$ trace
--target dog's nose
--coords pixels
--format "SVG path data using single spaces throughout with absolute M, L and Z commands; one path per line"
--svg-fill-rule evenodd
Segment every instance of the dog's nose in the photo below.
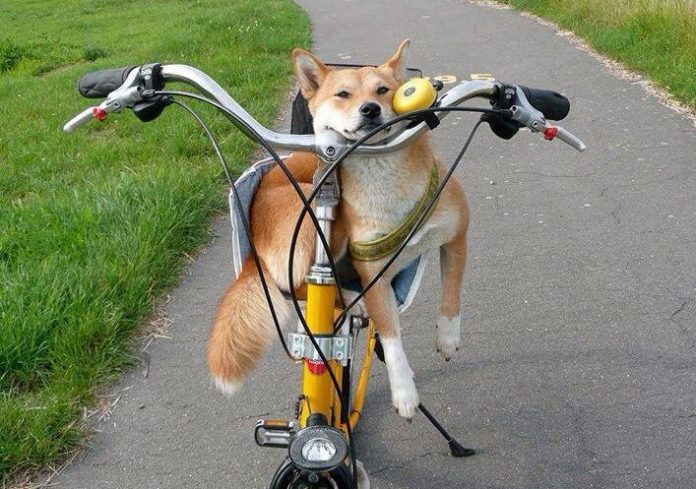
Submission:
M 374 118 L 378 117 L 381 113 L 381 108 L 379 104 L 373 102 L 369 102 L 361 105 L 360 109 L 360 113 L 364 116 L 370 118 Z

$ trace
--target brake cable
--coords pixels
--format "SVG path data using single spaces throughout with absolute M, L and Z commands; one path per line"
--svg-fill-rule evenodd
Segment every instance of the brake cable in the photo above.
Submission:
M 270 293 L 258 253 L 252 239 L 249 224 L 245 216 L 240 214 L 241 219 L 245 234 L 250 244 L 250 252 L 255 263 L 270 312 L 275 327 L 281 341 L 282 346 L 286 354 L 290 359 L 294 360 L 290 352 L 282 333 L 282 328 L 271 299 Z M 239 209 L 242 209 L 242 204 L 230 172 L 225 158 L 215 138 L 207 125 L 197 113 L 188 105 L 168 95 L 170 103 L 178 105 L 186 110 L 195 118 L 202 128 L 207 136 L 222 166 L 230 187 Z
M 318 231 L 320 238 L 329 258 L 332 274 L 336 275 L 335 266 L 329 247 L 311 208 L 297 182 L 274 150 L 252 127 L 237 118 L 235 114 L 214 101 L 203 96 L 187 92 L 173 91 L 159 91 L 154 94 L 173 96 L 177 95 L 191 98 L 207 102 L 240 123 L 269 153 L 281 167 L 303 202 L 303 217 L 308 211 L 315 227 Z M 329 363 L 324 353 L 319 346 L 302 313 L 292 283 L 290 283 L 290 292 L 300 321 L 307 336 L 324 364 L 328 365 Z M 351 425 L 348 417 L 346 421 L 346 429 L 348 440 L 354 486 L 357 489 L 357 465 Z M 347 410 L 344 394 L 332 369 L 326 369 L 341 403 L 342 410 Z M 276 316 L 274 319 L 276 327 L 287 354 L 294 360 L 290 355 L 281 332 L 279 323 Z M 255 261 L 257 268 L 263 277 L 259 262 Z M 249 232 L 248 222 L 245 226 L 245 232 Z M 270 295 L 266 295 L 271 308 Z M 336 283 L 339 290 L 339 296 L 341 296 L 339 283 Z M 251 239 L 250 234 L 246 234 Z
M 385 264 L 356 297 L 351 302 L 350 307 L 357 303 L 366 293 L 369 289 L 373 287 L 380 278 L 385 274 L 387 270 L 396 260 L 425 221 L 429 218 L 431 210 L 435 205 L 446 185 L 449 181 L 454 171 L 461 161 L 479 127 L 485 121 L 479 120 L 472 129 L 462 149 L 444 177 L 440 186 L 419 217 L 414 226 L 404 239 L 401 244 Z M 334 332 L 340 323 L 345 317 L 346 313 L 344 309 L 335 321 L 334 326 Z
M 155 96 L 159 95 L 172 96 L 182 96 L 205 102 L 213 106 L 222 112 L 234 121 L 240 124 L 270 155 L 280 167 L 303 204 L 304 216 L 309 208 L 309 217 L 316 229 L 321 229 L 315 214 L 306 198 L 297 181 L 275 150 L 248 124 L 231 111 L 217 102 L 207 97 L 189 92 L 169 90 L 158 90 L 151 93 Z M 335 262 L 330 251 L 330 247 L 321 231 L 319 234 L 322 245 L 328 256 L 329 264 L 333 275 L 336 276 L 336 267 Z M 346 304 L 339 285 L 337 284 L 337 294 L 343 308 Z M 290 282 L 290 290 L 294 290 Z
M 307 199 L 309 205 L 313 202 L 322 184 L 343 161 L 358 147 L 375 135 L 387 128 L 401 121 L 428 114 L 444 111 L 450 111 L 473 112 L 506 116 L 510 115 L 510 110 L 487 109 L 464 107 L 432 107 L 409 113 L 390 120 L 372 130 L 349 146 L 327 169 L 315 185 L 315 188 Z M 479 121 L 470 134 L 462 150 L 446 175 L 435 196 L 429 203 L 425 211 L 399 248 L 383 268 L 357 296 L 345 307 L 334 323 L 334 331 L 336 331 L 348 312 L 381 277 L 389 266 L 393 263 L 423 222 L 450 178 L 454 170 L 461 160 L 481 122 Z M 299 227 L 305 215 L 307 207 L 304 207 L 298 216 L 291 240 L 289 259 L 288 273 L 290 282 L 294 281 L 293 272 L 294 252 L 299 233 Z M 294 303 L 297 301 L 293 290 L 291 294 Z
M 415 226 L 406 237 L 403 243 L 383 268 L 359 294 L 343 310 L 334 324 L 334 332 L 338 329 L 346 314 L 379 279 L 402 251 L 428 215 L 430 210 L 434 205 L 449 179 L 466 152 L 478 128 L 483 121 L 479 120 L 472 130 L 465 144 L 434 197 L 429 203 L 425 211 L 420 217 Z M 333 163 L 329 167 L 315 185 L 315 189 L 307 200 L 308 204 L 302 210 L 299 215 L 294 229 L 289 252 L 288 278 L 289 283 L 293 283 L 294 254 L 301 224 L 308 209 L 324 182 L 344 159 L 349 155 L 361 144 L 374 135 L 407 117 L 402 116 L 391 120 L 374 129 L 354 143 Z M 348 407 L 350 391 L 343 392 L 334 376 L 331 368 L 328 368 L 332 382 L 341 402 L 341 412 L 348 412 Z M 346 421 L 354 484 L 357 489 L 357 467 L 349 416 Z M 481 109 L 452 107 L 447 109 L 473 112 L 492 113 L 501 112 L 493 109 Z M 293 303 L 298 313 L 298 317 L 302 318 L 301 309 L 294 290 L 291 286 L 291 295 Z M 314 345 L 315 340 L 309 328 L 305 326 L 305 331 Z M 417 111 L 434 113 L 445 108 L 433 108 L 432 110 Z M 320 349 L 317 349 L 323 362 L 327 365 L 326 359 Z M 318 234 L 322 234 L 321 228 L 317 227 Z M 337 285 L 338 277 L 334 275 Z M 305 325 L 304 317 L 301 321 Z
M 334 261 L 328 244 L 311 207 L 312 203 L 323 183 L 338 165 L 358 147 L 371 137 L 385 129 L 403 120 L 426 114 L 433 114 L 440 111 L 463 111 L 498 114 L 510 112 L 490 109 L 451 107 L 434 107 L 407 114 L 390 120 L 374 129 L 348 147 L 344 153 L 332 163 L 316 184 L 309 198 L 305 197 L 297 182 L 279 156 L 267 142 L 251 127 L 226 108 L 209 98 L 188 92 L 180 91 L 155 91 L 156 95 L 172 96 L 177 95 L 204 101 L 217 108 L 244 127 L 269 153 L 283 171 L 303 203 L 292 237 L 289 258 L 289 274 L 290 294 L 299 319 L 307 335 L 324 363 L 328 365 L 328 360 L 319 346 L 304 317 L 293 286 L 294 280 L 292 270 L 297 239 L 302 221 L 308 212 L 329 259 L 332 273 L 336 279 L 336 284 L 343 309 L 334 325 L 335 329 L 344 319 L 346 314 L 382 276 L 403 250 L 428 215 L 469 146 L 478 128 L 483 121 L 479 120 L 472 130 L 464 146 L 446 175 L 436 194 L 430 201 L 414 227 L 394 254 L 363 290 L 346 306 L 342 296 Z M 252 241 L 248 222 L 246 216 L 240 215 L 246 236 L 250 243 L 250 250 L 261 279 L 262 285 L 277 332 L 287 356 L 292 359 L 282 334 L 281 327 L 275 312 L 257 251 Z M 238 206 L 242 208 L 240 199 L 232 180 L 227 163 L 214 137 L 208 127 L 195 111 L 187 105 L 172 98 L 171 102 L 181 106 L 194 116 L 206 133 L 220 161 Z M 352 430 L 349 419 L 345 419 L 348 438 L 354 484 L 357 484 L 357 468 Z M 350 392 L 343 392 L 332 370 L 327 369 L 333 385 L 341 402 L 342 410 L 347 410 Z
M 303 203 L 303 217 L 309 212 L 310 217 L 319 234 L 332 266 L 332 274 L 336 274 L 335 266 L 329 247 L 317 221 L 313 211 L 310 205 L 296 181 L 282 160 L 275 151 L 250 125 L 239 119 L 236 115 L 220 104 L 206 97 L 188 92 L 180 91 L 156 91 L 152 94 L 159 95 L 182 96 L 191 98 L 206 102 L 222 111 L 238 122 L 268 151 L 271 156 L 285 172 L 288 179 L 295 189 Z M 324 363 L 329 364 L 310 329 L 302 313 L 293 287 L 291 286 L 289 289 L 300 321 L 311 342 L 317 351 L 321 359 Z M 328 369 L 328 371 L 340 397 L 341 391 L 337 380 L 331 369 Z

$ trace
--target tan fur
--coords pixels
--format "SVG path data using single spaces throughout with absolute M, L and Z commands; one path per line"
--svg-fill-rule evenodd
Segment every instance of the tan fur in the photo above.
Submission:
M 245 262 L 238 278 L 227 290 L 221 300 L 208 340 L 207 357 L 208 367 L 216 384 L 223 392 L 231 394 L 254 366 L 276 333 L 255 264 L 250 255 Z M 262 262 L 263 270 L 280 323 L 284 324 L 288 317 L 288 308 L 281 291 L 290 289 L 287 283 L 287 268 L 290 241 L 296 220 L 302 208 L 302 203 L 280 168 L 276 167 L 267 173 L 260 184 L 252 204 L 250 215 L 252 237 Z M 305 293 L 304 279 L 314 256 L 315 230 L 307 217 L 303 222 L 298 239 L 294 265 L 295 290 L 301 298 Z M 317 165 L 316 157 L 308 154 L 298 154 L 287 159 L 286 164 L 307 196 L 311 191 L 312 176 Z M 341 224 L 337 223 L 333 230 L 332 249 L 335 253 L 346 246 Z
M 440 314 L 449 320 L 459 316 L 461 283 L 466 257 L 466 233 L 469 216 L 464 192 L 458 182 L 451 180 L 443 192 L 433 213 L 389 271 L 365 296 L 366 307 L 381 337 L 387 341 L 387 362 L 394 404 L 403 416 L 412 417 L 417 405 L 417 395 L 406 359 L 401 348 L 397 306 L 390 284 L 392 277 L 409 262 L 429 249 L 440 248 L 443 293 Z M 332 250 L 335 255 L 343 254 L 348 240 L 363 241 L 388 233 L 408 215 L 425 191 L 433 164 L 438 164 L 432 152 L 429 135 L 424 135 L 400 153 L 375 157 L 352 157 L 346 160 L 339 173 L 342 195 L 338 220 L 333 227 Z M 353 70 L 332 70 L 311 54 L 301 50 L 293 52 L 296 73 L 303 93 L 315 118 L 315 132 L 336 131 L 353 140 L 361 136 L 359 107 L 366 102 L 379 103 L 385 120 L 392 118 L 391 97 L 399 85 L 403 50 L 409 44 L 405 41 L 390 59 L 379 67 Z M 242 274 L 223 297 L 209 340 L 208 363 L 214 377 L 236 384 L 246 375 L 260 356 L 273 332 L 253 264 L 247 261 Z M 293 227 L 302 205 L 281 170 L 276 167 L 263 178 L 252 204 L 251 215 L 252 236 L 276 293 L 291 286 L 300 291 L 314 255 L 315 231 L 307 217 L 303 223 L 295 257 L 294 284 L 287 284 L 288 250 Z M 295 154 L 285 161 L 307 195 L 311 189 L 312 175 L 318 163 L 315 155 Z M 370 262 L 353 262 L 362 282 L 366 284 L 382 267 L 387 259 Z M 388 94 L 376 93 L 379 87 L 388 87 Z M 349 92 L 349 98 L 337 96 L 342 91 Z M 446 170 L 440 166 L 440 175 Z
M 227 290 L 220 304 L 209 336 L 207 356 L 209 369 L 218 387 L 228 394 L 232 394 L 260 357 L 274 334 L 272 319 L 255 265 L 250 256 L 246 261 L 238 278 Z M 273 306 L 280 320 L 285 321 L 288 316 L 288 307 L 279 289 L 272 280 L 268 280 Z M 268 275 L 265 266 L 264 273 Z

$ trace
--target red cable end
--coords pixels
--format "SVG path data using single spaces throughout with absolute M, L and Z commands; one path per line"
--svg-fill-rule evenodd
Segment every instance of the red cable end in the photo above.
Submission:
M 554 126 L 549 126 L 544 132 L 544 138 L 549 141 L 554 139 L 556 136 L 558 132 L 558 128 Z
M 305 359 L 305 364 L 311 374 L 318 375 L 322 375 L 327 370 L 326 366 L 323 361 L 319 360 Z
M 107 112 L 105 110 L 98 107 L 94 107 L 92 110 L 92 114 L 94 118 L 100 121 L 104 121 L 105 120 L 107 116 Z

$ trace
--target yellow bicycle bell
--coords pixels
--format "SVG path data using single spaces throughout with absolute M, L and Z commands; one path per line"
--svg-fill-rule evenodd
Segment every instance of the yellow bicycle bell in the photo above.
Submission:
M 393 97 L 392 104 L 394 110 L 397 115 L 401 115 L 430 107 L 435 102 L 437 95 L 437 91 L 430 81 L 423 78 L 413 78 L 408 81 L 399 87 Z

